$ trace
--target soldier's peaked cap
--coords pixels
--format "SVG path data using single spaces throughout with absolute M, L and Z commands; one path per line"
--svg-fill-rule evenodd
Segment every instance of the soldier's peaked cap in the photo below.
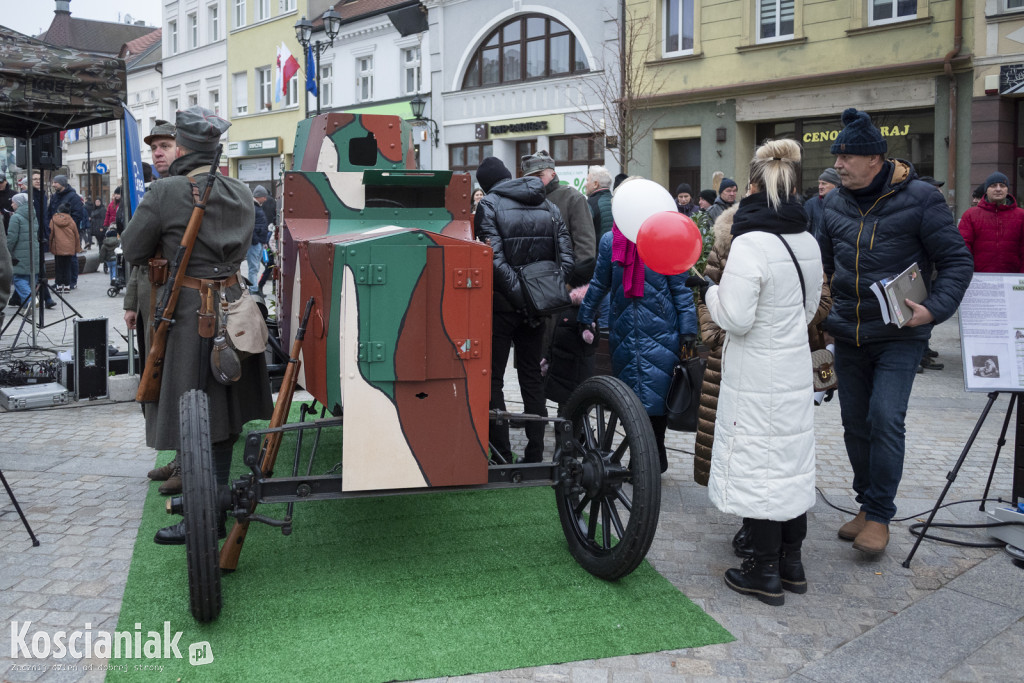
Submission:
M 176 115 L 176 130 L 175 135 L 177 143 L 193 151 L 215 151 L 220 142 L 220 137 L 230 127 L 230 123 L 213 112 L 200 106 L 194 106 L 184 110 L 179 110 Z

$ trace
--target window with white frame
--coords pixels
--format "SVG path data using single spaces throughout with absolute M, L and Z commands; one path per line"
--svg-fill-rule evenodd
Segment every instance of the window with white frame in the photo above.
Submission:
M 187 95 L 188 107 L 192 107 L 198 105 L 198 93 L 192 93 Z
M 210 90 L 208 94 L 208 108 L 216 114 L 220 116 L 220 101 L 219 90 Z
M 280 12 L 283 13 L 293 11 L 296 9 L 296 0 L 280 0 Z
M 176 113 L 179 108 L 179 101 L 176 97 L 168 100 L 168 108 L 169 112 L 167 118 L 169 120 L 174 121 L 176 118 Z
M 233 0 L 233 23 L 235 28 L 244 27 L 246 24 L 246 0 Z
M 869 0 L 869 25 L 877 25 L 897 22 L 917 18 L 917 0 Z
M 285 94 L 284 103 L 286 107 L 294 106 L 298 104 L 300 91 L 299 76 L 298 72 L 290 78 L 287 88 L 287 93 Z
M 768 42 L 793 38 L 794 32 L 795 0 L 758 0 L 758 42 Z
M 665 0 L 664 6 L 665 10 L 664 22 L 663 55 L 692 54 L 694 38 L 694 0 Z
M 177 21 L 168 21 L 168 48 L 170 54 L 178 54 L 178 30 Z
M 268 111 L 272 108 L 273 96 L 273 84 L 272 71 L 269 66 L 256 68 L 256 80 L 260 111 Z
M 244 72 L 233 74 L 232 81 L 233 108 L 235 115 L 242 115 L 247 114 L 248 110 L 247 74 Z
M 319 98 L 321 107 L 329 107 L 333 106 L 333 63 L 326 63 L 320 65 L 320 73 Z
M 1002 9 L 1005 11 L 1010 11 L 1024 9 L 1024 0 L 1004 0 L 1004 6 Z
M 255 15 L 255 21 L 262 21 L 270 18 L 270 0 L 255 0 L 256 4 Z
M 402 49 L 402 66 L 403 70 L 402 79 L 403 94 L 414 94 L 419 92 L 421 88 L 421 48 L 418 46 Z
M 356 58 L 357 74 L 357 101 L 368 101 L 373 99 L 373 55 L 368 55 Z
M 196 13 L 189 13 L 186 18 L 187 36 L 187 44 L 189 49 L 195 49 L 199 44 L 199 38 L 198 19 Z
M 209 41 L 214 42 L 220 40 L 220 27 L 219 6 L 215 4 L 208 7 L 208 25 Z

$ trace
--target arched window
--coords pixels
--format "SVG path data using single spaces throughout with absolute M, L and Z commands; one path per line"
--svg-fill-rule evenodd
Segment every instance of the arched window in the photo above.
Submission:
M 463 88 L 481 87 L 586 72 L 588 68 L 581 44 L 568 28 L 558 21 L 543 15 L 530 14 L 517 17 L 501 25 L 488 35 L 471 59 L 463 83 Z

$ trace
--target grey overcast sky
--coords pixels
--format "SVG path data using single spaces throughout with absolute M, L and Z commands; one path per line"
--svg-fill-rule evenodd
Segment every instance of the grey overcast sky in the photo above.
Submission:
M 73 17 L 113 22 L 124 21 L 125 14 L 130 14 L 135 21 L 142 20 L 149 26 L 160 27 L 163 0 L 70 0 L 70 9 Z M 55 0 L 6 0 L 2 4 L 6 7 L 0 16 L 0 24 L 27 35 L 37 35 L 50 25 L 56 5 Z

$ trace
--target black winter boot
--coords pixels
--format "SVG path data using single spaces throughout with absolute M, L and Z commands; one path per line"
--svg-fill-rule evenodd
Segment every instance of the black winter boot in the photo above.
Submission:
M 732 543 L 735 555 L 740 558 L 749 558 L 754 556 L 754 550 L 751 527 L 747 518 L 744 518 L 743 524 L 733 538 Z
M 788 591 L 798 594 L 803 594 L 807 592 L 808 587 L 802 563 L 800 546 L 792 547 L 784 544 L 780 559 L 779 570 L 782 588 Z
M 740 568 L 732 568 L 727 570 L 725 574 L 725 582 L 729 588 L 737 592 L 753 596 L 766 604 L 777 606 L 784 606 L 785 598 L 779 572 L 779 563 L 775 561 L 760 561 L 753 558 L 749 558 L 744 560 Z

